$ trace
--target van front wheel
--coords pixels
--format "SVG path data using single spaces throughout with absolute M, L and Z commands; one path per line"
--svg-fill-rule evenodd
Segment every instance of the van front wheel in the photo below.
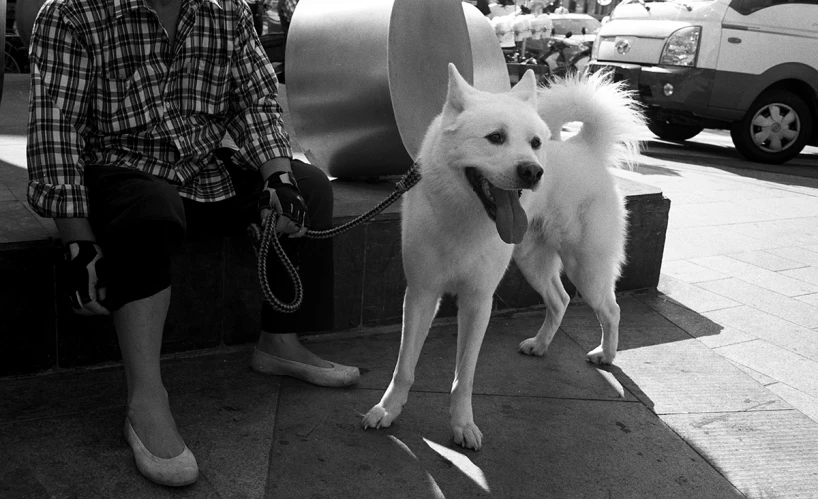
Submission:
M 651 132 L 661 139 L 672 141 L 683 141 L 692 138 L 700 133 L 703 129 L 703 127 L 688 125 L 680 125 L 671 123 L 657 119 L 649 119 L 647 126 Z
M 736 149 L 750 161 L 773 164 L 779 164 L 787 161 L 798 155 L 806 145 L 813 126 L 813 118 L 807 105 L 799 96 L 785 89 L 763 93 L 753 104 L 742 119 L 731 126 L 731 136 Z

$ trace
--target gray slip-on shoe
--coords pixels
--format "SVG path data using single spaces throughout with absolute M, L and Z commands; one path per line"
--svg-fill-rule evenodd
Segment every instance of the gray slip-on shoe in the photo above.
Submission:
M 264 374 L 291 376 L 319 386 L 330 387 L 343 387 L 357 383 L 360 378 L 360 372 L 357 367 L 347 366 L 330 362 L 331 367 L 318 367 L 277 357 L 254 348 L 250 366 L 254 371 Z
M 175 487 L 189 485 L 195 482 L 198 477 L 198 466 L 194 456 L 186 445 L 181 455 L 171 458 L 160 458 L 151 453 L 143 444 L 135 432 L 128 417 L 126 418 L 124 430 L 125 437 L 133 452 L 137 467 L 144 476 L 157 484 Z

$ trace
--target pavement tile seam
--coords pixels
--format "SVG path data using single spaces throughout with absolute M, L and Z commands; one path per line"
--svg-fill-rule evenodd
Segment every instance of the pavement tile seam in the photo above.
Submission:
M 704 283 L 700 287 L 706 291 L 733 301 L 755 308 L 798 325 L 806 327 L 813 327 L 818 324 L 818 308 L 792 298 L 738 279 L 734 278 Z
M 734 328 L 756 339 L 763 339 L 782 348 L 796 352 L 809 352 L 802 355 L 818 360 L 818 345 L 814 340 L 811 329 L 754 308 L 745 306 L 701 314 L 713 322 L 728 328 Z
M 815 393 L 810 393 L 806 391 L 801 388 L 794 386 L 788 383 L 777 380 L 767 386 L 781 385 L 785 386 L 806 396 L 814 399 L 818 400 L 818 398 Z
M 718 345 L 708 345 L 712 350 L 718 353 L 720 348 L 736 347 L 758 341 L 765 342 L 772 346 L 780 348 L 804 360 L 812 362 L 816 362 L 818 360 L 792 348 L 788 348 L 788 345 L 783 345 L 769 341 L 765 338 L 760 337 L 756 335 L 752 335 L 752 336 L 742 340 Z
M 802 390 L 782 382 L 776 382 L 768 385 L 768 389 L 780 397 L 799 411 L 817 423 L 818 423 L 818 398 L 812 394 L 806 393 Z
M 731 359 L 725 357 L 729 362 L 741 370 L 754 379 L 763 386 L 766 387 L 776 383 L 780 382 L 756 370 L 739 363 Z
M 57 419 L 66 417 L 70 417 L 78 415 L 95 413 L 100 412 L 107 412 L 115 409 L 124 407 L 124 402 L 122 403 L 105 405 L 99 405 L 85 410 L 77 411 L 62 412 L 30 418 L 15 419 L 4 421 L 0 421 L 0 431 L 5 427 L 11 427 L 17 425 L 52 419 Z
M 707 281 L 698 285 L 690 284 L 679 280 L 664 274 L 661 274 L 658 290 L 665 295 L 675 299 L 680 304 L 690 309 L 700 312 L 706 312 L 735 307 L 741 305 L 739 301 L 726 297 L 719 293 L 703 287 L 701 284 L 707 284 L 718 283 L 730 280 L 731 279 L 722 279 Z
M 630 397 L 611 396 L 607 397 L 602 396 L 598 397 L 591 396 L 587 397 L 561 396 L 535 394 L 531 393 L 518 394 L 495 392 L 486 392 L 476 388 L 473 392 L 473 397 L 501 397 L 529 399 L 591 401 L 600 402 L 632 402 L 642 403 L 634 395 L 628 391 L 626 386 L 624 390 L 629 392 Z M 285 376 L 278 376 L 281 380 L 280 389 L 295 390 L 306 387 L 313 388 L 312 386 L 304 382 Z M 410 394 L 450 394 L 450 389 L 436 389 L 410 388 Z M 344 389 L 349 390 L 383 393 L 387 386 L 379 387 L 372 387 L 358 385 Z
M 123 386 L 122 398 L 121 402 L 105 404 L 96 404 L 91 408 L 79 410 L 64 411 L 60 411 L 45 415 L 38 416 L 3 420 L 0 420 L 0 429 L 2 428 L 21 423 L 32 422 L 56 418 L 69 417 L 80 414 L 87 414 L 91 412 L 107 411 L 119 408 L 123 408 L 125 403 L 125 393 Z M 254 381 L 242 383 L 241 382 L 231 385 L 230 389 L 237 391 L 263 386 L 270 386 L 273 379 L 280 386 L 283 376 L 270 376 Z M 183 394 L 185 396 L 192 394 L 203 393 L 213 389 L 207 386 L 200 386 L 185 390 Z M 181 393 L 176 396 L 181 396 Z
M 818 287 L 803 280 L 788 276 L 781 273 L 767 270 L 755 265 L 739 261 L 728 256 L 715 256 L 711 257 L 697 258 L 690 260 L 691 263 L 716 271 L 727 274 L 727 276 L 791 297 L 806 295 L 818 292 Z M 710 281 L 719 279 L 706 279 Z
M 738 329 L 730 327 L 723 327 L 717 335 L 702 335 L 695 338 L 700 342 L 712 350 L 714 348 L 736 344 L 754 339 L 755 337 Z
M 809 248 L 817 247 L 812 245 L 804 246 L 797 246 L 789 245 L 768 249 L 767 251 L 777 256 L 793 260 L 808 266 L 818 266 L 818 249 L 814 250 Z
M 787 383 L 795 386 L 808 387 L 807 392 L 818 393 L 818 361 L 809 358 L 794 352 L 782 349 L 763 340 L 754 340 L 754 341 L 732 346 L 721 347 L 713 351 L 728 359 L 755 369 L 764 374 L 779 381 L 797 380 L 801 383 Z
M 709 337 L 701 337 L 696 339 L 698 342 L 703 344 L 709 348 L 714 351 L 718 348 L 737 345 L 757 340 L 757 338 L 753 337 L 747 337 L 742 339 L 738 339 L 735 341 L 727 342 L 717 345 L 715 345 L 705 340 Z
M 798 268 L 788 269 L 780 271 L 779 273 L 797 280 L 816 285 L 818 285 L 818 265 L 813 265 L 809 266 L 805 266 Z
M 761 408 L 768 405 L 771 403 L 767 403 L 763 403 L 753 407 L 739 410 L 726 410 L 722 409 L 716 410 L 696 410 L 692 411 L 678 410 L 651 411 L 658 416 L 691 415 L 725 414 L 767 413 L 784 412 L 801 412 L 792 407 L 781 407 Z
M 799 301 L 805 303 L 814 307 L 818 308 L 818 294 L 814 294 L 795 298 Z
M 600 397 L 581 397 L 559 396 L 549 396 L 533 394 L 523 394 L 519 395 L 503 393 L 488 393 L 474 391 L 473 398 L 481 397 L 486 398 L 504 398 L 534 400 L 577 401 L 582 402 L 608 402 L 639 403 L 643 405 L 645 404 L 636 398 L 608 397 L 610 398 Z M 449 394 L 449 391 L 437 390 L 412 389 L 409 394 Z M 382 393 L 385 389 L 367 388 L 357 388 L 355 389 Z
M 789 259 L 777 256 L 766 251 L 744 251 L 737 253 L 731 253 L 724 255 L 735 259 L 761 267 L 771 271 L 780 272 L 788 270 L 809 267 L 809 265 Z

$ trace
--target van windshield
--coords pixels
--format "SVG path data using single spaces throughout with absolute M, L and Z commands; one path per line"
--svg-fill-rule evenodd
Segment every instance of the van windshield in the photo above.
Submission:
M 748 15 L 759 10 L 776 5 L 782 4 L 795 3 L 790 0 L 731 0 L 730 7 L 743 15 Z M 809 4 L 813 2 L 805 2 Z
M 706 2 L 710 2 L 713 0 L 641 0 L 645 3 L 674 3 L 672 2 L 681 3 L 695 3 Z M 640 0 L 623 0 L 620 4 L 637 3 L 641 3 Z

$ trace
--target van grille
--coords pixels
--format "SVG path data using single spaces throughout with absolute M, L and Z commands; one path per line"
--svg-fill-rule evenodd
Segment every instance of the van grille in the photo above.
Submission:
M 600 37 L 599 42 L 598 60 L 603 61 L 632 63 L 645 64 L 658 64 L 661 53 L 665 43 L 664 38 L 651 38 L 621 35 L 617 36 Z

